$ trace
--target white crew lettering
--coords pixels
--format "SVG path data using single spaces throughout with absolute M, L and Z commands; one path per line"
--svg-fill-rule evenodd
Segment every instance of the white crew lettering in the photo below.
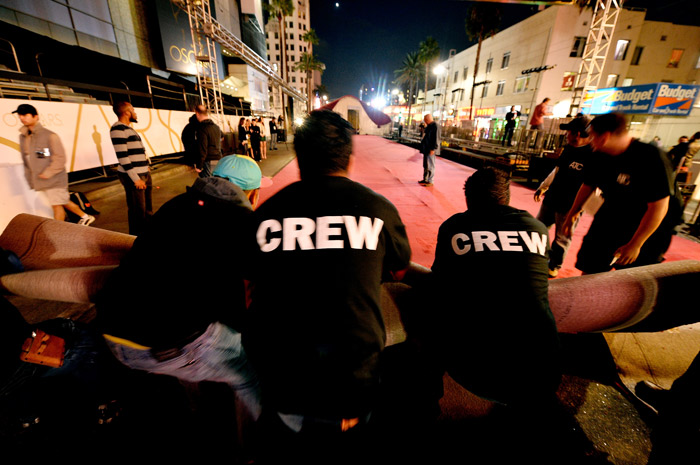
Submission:
M 452 250 L 457 255 L 463 255 L 472 251 L 476 253 L 485 251 L 504 252 L 523 252 L 527 251 L 544 256 L 546 256 L 548 241 L 548 236 L 534 231 L 530 232 L 526 231 L 471 231 L 471 237 L 465 233 L 457 233 L 452 236 L 451 241 Z
M 469 244 L 469 237 L 467 234 L 459 233 L 453 236 L 451 242 L 453 250 L 457 255 L 463 255 L 471 250 L 471 244 Z M 460 246 L 459 240 L 465 245 Z
M 282 222 L 272 219 L 261 221 L 256 234 L 257 242 L 262 252 L 270 252 L 276 250 L 281 245 L 283 251 L 323 249 L 341 249 L 347 246 L 342 237 L 342 225 L 346 228 L 349 248 L 376 250 L 379 242 L 379 238 L 384 223 L 382 219 L 363 216 L 356 218 L 352 216 L 328 216 L 320 217 L 315 220 L 310 218 L 284 218 Z M 281 232 L 281 237 L 268 237 L 269 234 Z
M 273 232 L 277 232 L 282 230 L 282 226 L 280 222 L 273 219 L 262 221 L 259 227 L 256 236 L 259 247 L 262 252 L 269 252 L 275 250 L 281 243 L 281 238 L 272 238 L 267 242 L 267 235 L 268 231 Z
M 379 218 L 374 218 L 374 222 L 368 217 L 363 216 L 359 217 L 359 223 L 354 216 L 343 216 L 348 235 L 348 239 L 352 249 L 362 249 L 365 243 L 367 250 L 376 250 L 380 233 L 384 222 Z
M 546 251 L 548 241 L 547 239 L 547 235 L 541 235 L 536 232 L 530 232 L 530 237 L 527 231 L 519 231 L 519 234 L 522 238 L 530 252 L 539 254 L 544 256 Z
M 522 247 L 518 242 L 518 233 L 515 231 L 498 231 L 498 235 L 501 246 L 503 251 L 523 251 Z
M 314 245 L 311 236 L 315 231 L 315 222 L 309 218 L 283 218 L 283 250 L 295 250 L 297 242 L 301 250 L 307 250 L 314 249 Z
M 316 224 L 316 249 L 342 249 L 344 246 L 344 241 L 341 239 L 331 239 L 332 236 L 337 236 L 341 235 L 341 228 L 337 227 L 331 227 L 332 224 L 343 224 L 343 217 L 339 216 L 329 216 L 325 217 L 318 217 Z
M 474 247 L 475 252 L 480 252 L 484 250 L 484 245 L 490 250 L 494 251 L 498 251 L 500 250 L 496 244 L 497 236 L 493 232 L 489 231 L 472 231 L 472 236 Z

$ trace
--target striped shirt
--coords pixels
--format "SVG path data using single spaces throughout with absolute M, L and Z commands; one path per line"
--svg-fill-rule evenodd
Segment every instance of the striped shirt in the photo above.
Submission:
M 144 146 L 139 135 L 133 128 L 118 121 L 111 126 L 110 135 L 119 163 L 117 171 L 128 174 L 133 181 L 137 181 L 141 178 L 138 176 L 149 172 L 149 161 L 146 155 Z

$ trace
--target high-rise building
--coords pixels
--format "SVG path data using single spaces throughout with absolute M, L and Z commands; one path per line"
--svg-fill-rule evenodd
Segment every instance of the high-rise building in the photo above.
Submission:
M 303 38 L 311 30 L 310 21 L 310 0 L 294 0 L 294 14 L 284 17 L 281 22 L 278 18 L 272 17 L 268 18 L 265 28 L 267 47 L 267 59 L 272 65 L 287 81 L 290 86 L 309 98 L 312 109 L 315 96 L 314 91 L 315 87 L 320 84 L 320 73 L 316 71 L 311 73 L 310 79 L 306 72 L 295 68 L 304 53 L 313 54 L 313 45 Z M 305 113 L 307 109 L 305 103 L 287 98 L 284 105 L 288 113 L 288 117 Z M 281 98 L 280 93 L 273 91 L 270 95 L 270 105 L 279 115 L 282 111 Z M 308 96 L 310 86 L 312 96 Z

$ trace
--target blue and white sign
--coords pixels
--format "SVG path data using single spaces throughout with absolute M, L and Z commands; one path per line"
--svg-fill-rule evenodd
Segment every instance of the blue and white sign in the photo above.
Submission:
M 596 90 L 588 114 L 601 114 L 615 112 L 630 114 L 654 114 L 672 116 L 688 116 L 700 91 L 700 86 L 684 84 L 658 83 L 624 87 L 600 89 Z

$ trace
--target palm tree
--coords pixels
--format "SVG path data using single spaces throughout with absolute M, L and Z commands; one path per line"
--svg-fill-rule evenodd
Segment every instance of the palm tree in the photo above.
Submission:
M 286 38 L 286 26 L 285 17 L 294 15 L 294 0 L 268 0 L 270 3 L 263 3 L 264 10 L 272 17 L 276 17 L 280 25 L 281 71 L 281 76 L 284 83 L 288 82 L 287 69 Z M 288 120 L 284 98 L 284 94 L 280 86 L 281 106 L 284 117 L 285 130 Z
M 307 48 L 306 52 L 311 56 L 305 58 L 303 53 L 300 60 L 296 65 L 296 69 L 306 71 L 307 76 L 307 91 L 308 103 L 307 108 L 310 112 L 312 107 L 311 101 L 312 93 L 311 79 L 310 79 L 312 71 L 318 70 L 322 72 L 325 68 L 325 65 L 317 60 L 317 59 L 313 54 L 313 46 L 319 44 L 319 39 L 314 29 L 310 28 L 306 33 L 301 36 L 301 39 L 307 43 Z M 306 62 L 308 64 L 303 67 L 298 67 L 302 62 Z
M 396 77 L 395 82 L 398 84 L 407 84 L 409 92 L 408 107 L 408 113 L 407 124 L 410 124 L 411 116 L 412 97 L 417 88 L 417 86 L 423 76 L 424 70 L 422 62 L 420 60 L 418 52 L 409 52 L 403 61 L 401 68 L 394 71 Z
M 302 35 L 301 39 L 309 44 L 309 46 L 316 45 L 319 43 L 319 39 L 314 29 L 310 28 L 307 32 Z
M 433 37 L 427 37 L 425 41 L 421 42 L 419 46 L 419 58 L 421 62 L 425 67 L 424 86 L 424 92 L 423 109 L 425 109 L 426 101 L 427 97 L 428 81 L 430 75 L 429 70 L 431 64 L 439 55 L 440 51 L 438 43 Z
M 472 120 L 472 112 L 474 96 L 474 90 L 478 71 L 480 54 L 482 42 L 496 33 L 500 24 L 501 18 L 500 9 L 495 5 L 488 3 L 483 3 L 479 2 L 474 4 L 469 11 L 465 23 L 465 29 L 468 36 L 471 40 L 477 40 L 478 42 L 476 58 L 476 62 L 474 68 L 473 81 L 471 91 L 471 99 L 469 113 L 469 119 Z
M 311 103 L 312 99 L 311 94 L 311 75 L 313 71 L 321 71 L 325 70 L 325 65 L 318 60 L 312 53 L 305 52 L 300 55 L 300 60 L 294 65 L 294 69 L 305 72 L 306 73 L 307 89 L 307 111 L 310 112 L 312 108 Z

